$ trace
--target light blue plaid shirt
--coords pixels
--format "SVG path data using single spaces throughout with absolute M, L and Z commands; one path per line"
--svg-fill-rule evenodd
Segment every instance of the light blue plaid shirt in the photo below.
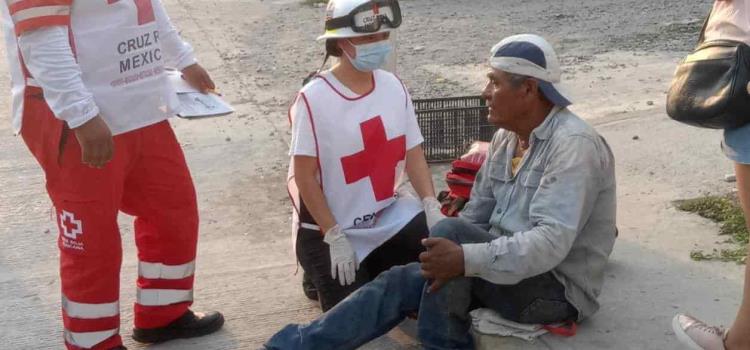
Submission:
M 461 213 L 461 217 L 486 229 L 498 238 L 489 243 L 463 245 L 466 275 L 480 277 L 493 283 L 511 285 L 531 277 L 551 271 L 565 287 L 567 298 L 579 311 L 579 320 L 589 316 L 600 308 L 597 300 L 603 284 L 604 269 L 616 239 L 616 193 L 614 159 L 608 144 L 591 126 L 567 109 L 555 107 L 543 123 L 533 131 L 530 137 L 530 145 L 515 176 L 511 172 L 511 163 L 518 139 L 513 132 L 501 130 L 496 133 L 489 148 L 489 154 L 476 179 L 469 202 Z

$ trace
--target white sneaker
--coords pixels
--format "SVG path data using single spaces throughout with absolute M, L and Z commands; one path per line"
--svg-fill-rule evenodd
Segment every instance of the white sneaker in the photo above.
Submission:
M 724 341 L 726 337 L 727 331 L 721 327 L 711 326 L 690 316 L 682 314 L 677 314 L 673 319 L 672 326 L 678 340 L 685 345 L 694 350 L 725 350 Z

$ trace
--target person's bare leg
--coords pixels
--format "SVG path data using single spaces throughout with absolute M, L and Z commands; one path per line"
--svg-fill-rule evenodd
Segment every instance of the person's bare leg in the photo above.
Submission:
M 744 290 L 742 302 L 734 323 L 733 324 L 725 341 L 726 348 L 730 350 L 741 349 L 743 350 L 750 349 L 750 266 L 746 263 L 744 283 Z M 738 193 L 746 219 L 750 222 L 750 165 L 746 164 L 736 164 L 736 173 Z

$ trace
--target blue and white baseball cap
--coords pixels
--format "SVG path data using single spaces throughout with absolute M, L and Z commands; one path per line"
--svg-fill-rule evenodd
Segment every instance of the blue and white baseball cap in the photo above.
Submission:
M 491 49 L 490 67 L 509 73 L 527 76 L 538 80 L 540 90 L 554 104 L 561 107 L 566 107 L 572 104 L 571 100 L 565 96 L 560 85 L 561 79 L 561 70 L 557 56 L 552 47 L 545 39 L 537 35 L 529 34 L 521 34 L 508 37 L 502 40 Z

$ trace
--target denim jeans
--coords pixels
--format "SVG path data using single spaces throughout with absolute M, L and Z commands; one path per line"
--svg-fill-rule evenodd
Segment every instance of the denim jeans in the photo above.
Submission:
M 577 319 L 578 311 L 566 300 L 564 286 L 548 271 L 543 274 L 526 279 L 515 285 L 498 285 L 477 277 L 458 277 L 445 284 L 437 293 L 423 293 L 419 314 L 418 331 L 419 337 L 425 349 L 474 349 L 474 344 L 470 333 L 471 321 L 469 313 L 474 309 L 481 307 L 492 309 L 500 314 L 503 318 L 520 323 L 535 324 L 548 324 Z M 450 218 L 442 221 L 434 227 L 431 236 L 449 239 L 459 244 L 488 242 L 496 238 L 485 230 L 464 220 L 456 218 Z
M 724 130 L 724 138 L 722 144 L 722 148 L 726 156 L 736 163 L 745 164 L 750 164 L 750 124 L 745 125 L 737 128 Z
M 476 307 L 492 308 L 509 320 L 532 323 L 552 323 L 575 319 L 578 313 L 565 299 L 563 286 L 549 273 L 530 278 L 512 286 L 496 285 L 480 279 L 462 277 L 454 279 L 436 292 L 428 293 L 426 289 L 427 282 L 421 274 L 418 262 L 407 265 L 394 267 L 363 286 L 325 314 L 307 325 L 288 325 L 276 334 L 264 346 L 271 350 L 316 349 L 354 349 L 386 333 L 401 322 L 410 313 L 419 311 L 418 334 L 424 348 L 432 350 L 453 349 L 473 349 L 474 345 L 470 332 L 471 322 L 469 312 Z M 445 219 L 433 228 L 432 236 L 450 239 L 457 243 L 476 243 L 487 242 L 492 239 L 489 233 L 474 225 L 460 219 Z

